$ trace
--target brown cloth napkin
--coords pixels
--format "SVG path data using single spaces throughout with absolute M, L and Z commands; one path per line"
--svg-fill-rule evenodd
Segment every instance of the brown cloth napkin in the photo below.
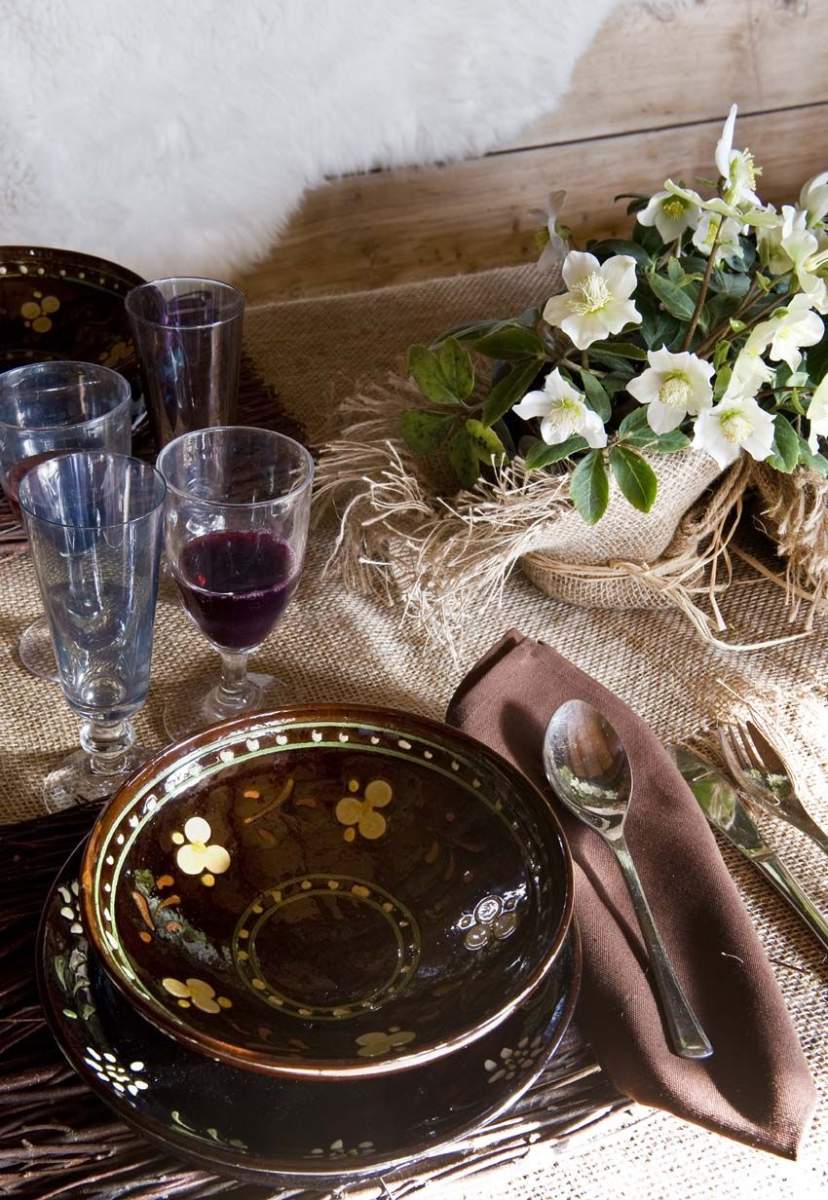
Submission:
M 580 698 L 600 709 L 618 730 L 632 763 L 635 793 L 624 831 L 661 933 L 684 988 L 715 1050 L 705 1061 L 681 1059 L 670 1051 L 648 975 L 646 950 L 619 868 L 601 839 L 555 802 L 555 810 L 565 829 L 575 862 L 575 911 L 584 944 L 583 982 L 575 1019 L 611 1080 L 623 1094 L 754 1146 L 793 1158 L 817 1100 L 814 1084 L 770 966 L 700 808 L 655 734 L 627 705 L 548 646 L 511 631 L 472 669 L 450 702 L 448 720 L 503 754 L 546 792 L 541 753 L 544 730 L 554 709 L 567 698 Z

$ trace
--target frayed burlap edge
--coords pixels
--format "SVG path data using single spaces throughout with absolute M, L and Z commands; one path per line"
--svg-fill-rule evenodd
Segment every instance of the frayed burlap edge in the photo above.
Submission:
M 715 599 L 730 578 L 729 545 L 740 516 L 751 469 L 744 459 L 735 464 L 687 511 L 677 512 L 668 547 L 657 558 L 621 557 L 596 563 L 572 562 L 555 553 L 555 525 L 574 514 L 568 494 L 568 475 L 527 471 L 520 458 L 502 466 L 472 488 L 450 496 L 439 494 L 440 479 L 424 477 L 423 468 L 399 437 L 399 413 L 416 404 L 420 394 L 411 382 L 394 375 L 358 389 L 337 409 L 338 434 L 323 447 L 317 469 L 316 510 L 336 509 L 339 531 L 326 569 L 337 571 L 347 588 L 375 597 L 387 605 L 399 604 L 431 634 L 452 645 L 462 634 L 466 613 L 479 613 L 500 601 L 505 583 L 516 564 L 546 594 L 586 607 L 677 607 L 709 643 L 736 648 L 715 636 L 725 628 Z M 584 524 L 585 544 L 594 532 Z M 710 613 L 699 607 L 703 596 Z

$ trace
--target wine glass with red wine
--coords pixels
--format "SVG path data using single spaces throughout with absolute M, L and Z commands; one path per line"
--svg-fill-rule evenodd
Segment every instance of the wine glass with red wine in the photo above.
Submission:
M 247 673 L 247 657 L 264 642 L 282 616 L 298 584 L 303 564 L 309 523 L 313 461 L 307 449 L 285 435 L 259 428 L 228 426 L 197 430 L 174 439 L 160 454 L 157 465 L 168 486 L 164 537 L 167 555 L 187 615 L 221 654 L 220 680 L 168 703 L 164 719 L 168 734 L 174 739 L 207 726 L 279 703 L 278 682 L 268 675 Z
M 101 365 L 67 361 L 48 361 L 29 364 L 0 374 L 0 482 L 14 516 L 19 517 L 18 493 L 25 474 L 42 462 L 72 451 L 104 451 L 128 456 L 131 448 L 131 390 L 128 382 L 121 374 Z M 19 661 L 33 675 L 57 683 L 58 671 L 48 622 L 43 615 L 28 626 L 20 636 L 17 649 Z

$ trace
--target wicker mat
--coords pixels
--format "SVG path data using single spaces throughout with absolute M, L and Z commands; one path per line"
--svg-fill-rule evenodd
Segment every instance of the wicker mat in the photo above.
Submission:
M 335 530 L 329 521 L 315 529 L 302 585 L 282 624 L 256 661 L 285 679 L 285 699 L 333 700 L 358 699 L 439 715 L 465 669 L 509 626 L 546 641 L 631 703 L 665 741 L 707 742 L 711 724 L 734 706 L 729 688 L 759 700 L 794 739 L 807 801 L 815 816 L 828 822 L 828 620 L 820 615 L 810 638 L 769 649 L 733 655 L 702 644 L 680 615 L 669 612 L 585 611 L 545 598 L 520 576 L 510 580 L 501 609 L 482 613 L 459 650 L 459 663 L 390 610 L 344 591 L 325 569 Z M 499 1141 L 465 1159 L 443 1162 L 427 1194 L 518 1197 L 653 1198 L 681 1193 L 684 1200 L 721 1195 L 738 1198 L 782 1192 L 809 1200 L 828 1190 L 828 971 L 825 954 L 751 868 L 725 847 L 724 852 L 771 959 L 820 1089 L 821 1105 L 800 1163 L 785 1164 L 664 1116 L 622 1111 L 591 1126 L 592 1144 L 542 1122 L 552 1110 L 544 1098 L 528 1111 L 539 1127 Z M 277 390 L 283 408 L 304 424 L 310 441 L 318 443 L 335 425 L 334 404 L 362 376 L 392 370 L 406 346 L 465 318 L 508 315 L 544 298 L 546 285 L 532 268 L 518 268 L 352 296 L 265 306 L 250 311 L 246 321 L 247 350 L 256 372 Z M 5 754 L 0 782 L 0 820 L 18 821 L 39 815 L 38 780 L 76 743 L 77 724 L 56 692 L 24 675 L 14 660 L 10 645 L 39 608 L 30 562 L 24 555 L 0 565 L 0 729 Z M 215 669 L 212 652 L 184 616 L 168 583 L 159 603 L 151 696 L 137 723 L 146 743 L 161 743 L 160 706 L 164 698 Z M 730 640 L 744 644 L 793 631 L 777 588 L 744 572 L 722 604 Z M 824 857 L 801 836 L 770 821 L 768 830 L 812 894 L 828 907 Z M 599 1075 L 585 1077 L 604 1090 L 576 1120 L 588 1120 L 607 1111 L 606 1083 Z M 421 1171 L 410 1178 L 384 1181 L 392 1197 L 407 1195 L 423 1180 Z M 569 1043 L 579 1067 L 587 1065 L 584 1049 Z M 139 1189 L 116 1194 L 144 1196 L 174 1193 Z M 487 1172 L 464 1184 L 467 1171 L 485 1166 Z M 95 1188 L 61 1195 L 114 1195 Z M 10 1160 L 8 1140 L 0 1145 L 0 1163 Z M 200 1194 L 192 1181 L 175 1194 Z M 0 1097 L 8 1081 L 0 1075 Z

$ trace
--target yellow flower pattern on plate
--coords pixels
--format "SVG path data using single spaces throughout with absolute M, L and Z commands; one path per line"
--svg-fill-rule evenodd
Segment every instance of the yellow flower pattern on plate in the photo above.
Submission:
M 179 1006 L 183 1008 L 188 1008 L 193 1005 L 202 1012 L 213 1014 L 217 1013 L 224 1009 L 232 1007 L 232 1001 L 225 997 L 216 995 L 215 989 L 205 981 L 194 978 L 187 978 L 184 982 L 170 977 L 164 977 L 161 982 L 166 991 L 176 998 Z
M 354 794 L 341 798 L 335 809 L 335 815 L 338 821 L 347 827 L 342 835 L 347 842 L 355 841 L 357 830 L 366 840 L 375 840 L 383 836 L 387 827 L 386 819 L 377 809 L 386 807 L 394 797 L 390 783 L 382 779 L 374 779 L 367 784 L 362 798 Z M 359 781 L 352 779 L 348 783 L 349 792 L 354 793 L 359 791 Z
M 60 301 L 53 295 L 44 296 L 42 292 L 34 291 L 32 300 L 23 303 L 20 310 L 20 314 L 24 319 L 25 324 L 31 327 L 35 333 L 44 333 L 49 331 L 53 324 L 50 314 L 55 313 L 60 307 Z
M 366 1033 L 357 1037 L 356 1042 L 359 1048 L 357 1052 L 360 1057 L 372 1058 L 386 1055 L 401 1048 L 415 1039 L 415 1033 L 408 1031 L 404 1031 L 396 1026 L 392 1026 L 387 1033 L 380 1031 Z
M 185 823 L 183 833 L 177 831 L 172 834 L 172 841 L 180 847 L 176 854 L 177 864 L 184 873 L 190 875 L 199 875 L 204 886 L 214 886 L 215 876 L 226 872 L 230 865 L 230 856 L 225 848 L 217 844 L 208 844 L 212 832 L 211 827 L 205 819 L 200 817 L 192 817 Z

